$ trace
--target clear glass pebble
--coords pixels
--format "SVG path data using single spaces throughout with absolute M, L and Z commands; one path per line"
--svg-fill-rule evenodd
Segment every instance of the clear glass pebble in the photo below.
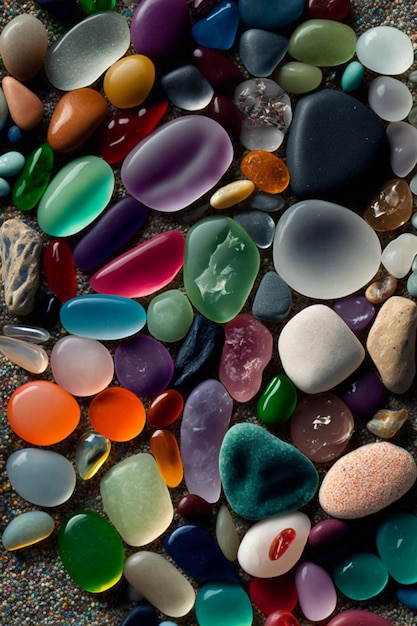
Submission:
M 284 91 L 275 81 L 265 78 L 256 78 L 240 83 L 235 90 L 235 103 L 244 116 L 244 126 L 251 128 L 261 127 L 265 125 L 273 127 L 285 132 L 291 124 L 292 117 L 292 113 L 290 97 Z

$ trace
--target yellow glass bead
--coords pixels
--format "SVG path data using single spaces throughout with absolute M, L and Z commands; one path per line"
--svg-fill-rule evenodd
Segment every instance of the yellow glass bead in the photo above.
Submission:
M 121 109 L 130 108 L 140 105 L 148 96 L 154 84 L 155 78 L 155 67 L 152 61 L 144 55 L 138 54 L 134 54 L 120 59 L 109 68 L 104 76 L 103 87 L 105 94 L 110 102 L 116 107 Z
M 253 193 L 255 186 L 253 182 L 249 180 L 237 180 L 218 189 L 210 198 L 210 205 L 214 208 L 220 210 L 234 206 L 248 198 Z

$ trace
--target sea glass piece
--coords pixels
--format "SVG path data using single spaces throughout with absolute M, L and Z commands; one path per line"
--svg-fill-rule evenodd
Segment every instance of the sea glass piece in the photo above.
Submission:
M 232 207 L 244 201 L 253 192 L 255 187 L 253 183 L 250 181 L 244 179 L 234 181 L 217 189 L 210 199 L 210 205 L 214 208 L 220 210 Z
M 249 598 L 242 586 L 235 583 L 214 581 L 204 584 L 197 593 L 195 608 L 198 624 L 201 626 L 212 626 L 215 621 L 218 626 L 251 626 L 253 619 L 253 609 Z
M 221 485 L 218 465 L 220 448 L 222 441 L 230 422 L 233 406 L 232 399 L 222 384 L 218 381 L 211 379 L 197 385 L 189 395 L 185 404 L 181 425 L 181 454 L 183 461 L 185 482 L 189 492 L 200 496 L 211 503 L 217 502 L 220 496 Z
M 266 30 L 258 28 L 252 28 L 244 31 L 240 37 L 239 42 L 239 55 L 248 72 L 254 76 L 259 77 L 269 77 L 273 71 L 285 56 L 288 46 L 288 39 L 282 35 Z
M 45 111 L 44 105 L 40 98 L 31 90 L 20 82 L 11 76 L 5 76 L 2 80 L 2 86 L 4 95 L 6 99 L 10 116 L 16 126 L 22 131 L 29 131 L 35 128 L 41 121 L 44 115 Z
M 349 295 L 362 287 L 373 278 L 379 267 L 381 259 L 381 245 L 376 234 L 363 219 L 345 207 L 324 201 L 316 200 L 305 200 L 290 207 L 279 220 L 275 235 L 273 253 L 275 269 L 290 287 L 308 297 L 324 299 L 338 298 Z M 303 241 L 303 246 L 299 247 L 299 241 Z
M 19 437 L 31 444 L 42 446 L 55 444 L 63 440 L 75 430 L 80 420 L 80 408 L 76 400 L 66 391 L 54 383 L 44 380 L 34 380 L 26 383 L 17 388 L 11 396 L 7 405 L 7 416 L 10 426 Z
M 271 216 L 262 211 L 248 210 L 236 214 L 233 219 L 241 225 L 249 235 L 257 247 L 261 249 L 265 249 L 270 247 L 272 243 L 275 231 L 275 223 Z
M 357 601 L 368 600 L 379 594 L 385 587 L 388 581 L 388 572 L 386 566 L 377 555 L 369 552 L 360 552 L 353 555 L 340 562 L 333 572 L 333 579 L 336 586 L 342 594 L 351 599 Z
M 183 468 L 182 461 L 177 441 L 174 435 L 170 431 L 163 429 L 158 429 L 153 432 L 149 440 L 151 451 L 157 464 L 162 477 L 167 486 L 172 488 L 176 487 L 181 483 L 183 476 Z
M 176 389 L 167 389 L 160 394 L 154 397 L 150 403 L 147 410 L 147 421 L 155 428 L 165 428 L 176 421 L 182 413 L 184 402 L 183 396 Z
M 61 303 L 63 303 L 75 297 L 77 284 L 74 261 L 72 251 L 68 243 L 64 240 L 55 240 L 50 242 L 43 252 L 43 268 L 51 291 L 57 296 Z
M 287 188 L 290 181 L 290 177 L 289 172 L 285 164 L 280 158 L 268 151 L 264 150 L 251 150 L 243 158 L 241 164 L 242 173 L 260 189 L 265 192 L 270 193 L 279 193 L 283 191 Z
M 300 622 L 298 620 L 291 612 L 283 610 L 279 610 L 273 612 L 268 615 L 265 621 L 265 626 L 300 626 Z
M 71 334 L 98 340 L 114 340 L 124 338 L 140 331 L 146 323 L 146 312 L 141 304 L 129 298 L 105 294 L 85 294 L 68 300 L 60 309 L 60 320 L 63 327 Z
M 372 433 L 377 436 L 384 439 L 389 439 L 395 435 L 409 419 L 409 413 L 408 409 L 405 408 L 397 410 L 382 409 L 378 411 L 366 425 L 367 429 Z
M 239 23 L 239 11 L 237 6 L 234 2 L 227 0 L 223 0 L 211 9 L 207 15 L 193 25 L 191 32 L 194 39 L 199 45 L 220 50 L 229 50 L 233 45 L 236 35 Z
M 366 67 L 371 70 L 380 74 L 389 75 L 396 75 L 401 74 L 409 69 L 413 63 L 414 57 L 412 45 L 411 41 L 408 35 L 400 29 L 389 25 L 379 25 L 368 29 L 359 36 L 356 47 L 356 51 L 359 61 Z
M 237 557 L 240 540 L 236 525 L 230 512 L 226 505 L 222 504 L 219 509 L 216 519 L 216 540 L 225 557 L 231 561 L 235 561 Z
M 337 300 L 333 303 L 333 308 L 346 323 L 353 332 L 360 332 L 368 326 L 375 316 L 375 309 L 371 303 L 363 296 L 348 296 L 348 297 Z
M 388 273 L 398 279 L 404 278 L 411 269 L 413 260 L 417 253 L 417 236 L 412 233 L 404 233 L 391 240 L 385 247 L 381 256 L 381 261 Z
M 4 549 L 11 551 L 27 547 L 39 542 L 45 539 L 51 535 L 55 528 L 55 524 L 54 520 L 47 512 L 34 510 L 32 511 L 27 511 L 15 517 L 4 527 L 1 538 Z
M 106 437 L 99 433 L 90 431 L 83 434 L 80 438 L 77 445 L 75 453 L 75 461 L 77 472 L 81 479 L 87 480 L 93 477 L 99 470 L 106 461 L 111 451 L 111 443 Z
M 373 197 L 363 213 L 363 217 L 374 230 L 384 232 L 394 230 L 406 223 L 410 218 L 412 213 L 413 203 L 412 193 L 406 181 L 401 179 L 391 179 L 382 186 Z
M 179 289 L 172 289 L 159 294 L 152 299 L 148 306 L 147 313 L 147 324 L 149 332 L 153 337 L 166 343 L 172 343 L 183 339 L 189 330 L 192 323 L 194 312 L 188 299 Z
M 49 82 L 56 88 L 63 91 L 67 91 L 91 85 L 115 62 L 125 54 L 130 44 L 130 34 L 127 20 L 122 14 L 114 11 L 104 11 L 89 16 L 74 25 L 49 48 L 44 61 L 44 69 Z
M 365 297 L 373 304 L 381 304 L 394 294 L 397 288 L 398 280 L 393 276 L 387 274 L 380 279 L 371 283 L 368 287 L 365 292 Z
M 371 81 L 368 90 L 368 101 L 370 109 L 382 119 L 389 122 L 397 122 L 403 120 L 408 116 L 413 104 L 413 98 L 411 92 L 407 86 L 398 79 L 387 76 L 378 76 Z
M 178 501 L 176 505 L 176 510 L 179 515 L 187 520 L 191 523 L 203 523 L 208 521 L 212 514 L 212 505 L 196 494 L 187 494 Z
M 286 422 L 290 418 L 293 413 L 297 403 L 297 392 L 295 386 L 289 378 L 283 374 L 278 374 L 271 379 L 261 394 L 257 402 L 257 413 L 260 420 L 268 426 L 274 426 Z
M 62 521 L 58 535 L 58 552 L 65 569 L 71 578 L 84 590 L 95 593 L 104 591 L 114 586 L 122 577 L 124 558 L 124 549 L 122 541 L 115 528 L 100 514 L 91 510 L 85 510 L 78 512 L 72 513 Z
M 131 54 L 120 59 L 111 65 L 104 75 L 103 84 L 103 89 L 106 96 L 112 105 L 120 109 L 126 109 L 136 107 L 142 104 L 149 95 L 153 87 L 155 79 L 155 66 L 151 59 L 144 55 L 140 54 Z
M 21 152 L 14 150 L 3 153 L 0 157 L 0 176 L 6 178 L 15 176 L 21 171 L 25 164 L 25 158 Z
M 18 324 L 4 324 L 2 331 L 5 336 L 25 341 L 36 344 L 41 344 L 46 342 L 50 339 L 50 335 L 49 331 L 43 328 L 35 326 Z
M 414 540 L 417 524 L 417 517 L 409 513 L 401 512 L 390 515 L 378 525 L 376 536 L 376 542 L 378 553 L 387 568 L 389 573 L 395 581 L 401 584 L 411 585 L 417 582 L 417 552 Z
M 293 571 L 288 572 L 288 573 L 278 577 L 267 578 L 253 577 L 249 584 L 249 594 L 252 601 L 268 618 L 274 616 L 278 618 L 276 614 L 284 613 L 284 616 L 295 609 L 298 600 L 295 585 Z M 278 621 L 278 625 L 288 626 L 292 626 L 294 622 Z M 270 620 L 272 626 L 275 622 Z
M 299 18 L 302 14 L 304 10 L 304 4 L 303 0 L 295 0 L 285 3 L 275 3 L 271 4 L 268 0 L 260 0 L 254 3 L 249 0 L 239 0 L 239 9 L 241 18 L 246 25 L 255 28 L 263 28 L 267 30 L 274 30 L 283 26 L 290 24 Z
M 90 423 L 94 430 L 103 435 L 112 441 L 128 441 L 138 436 L 144 428 L 146 416 L 144 406 L 142 402 L 134 393 L 122 387 L 111 387 L 102 391 L 95 396 L 88 407 L 88 416 Z
M 46 29 L 41 20 L 34 15 L 24 14 L 12 16 L 6 24 L 1 32 L 0 41 L 0 53 L 4 65 L 7 71 L 18 80 L 24 82 L 32 79 L 38 74 L 42 67 L 44 59 L 48 46 L 48 34 Z
M 345 92 L 349 92 L 354 91 L 359 88 L 362 83 L 364 76 L 364 66 L 357 61 L 351 61 L 346 67 L 342 75 L 341 80 L 341 87 Z
M 54 161 L 53 152 L 48 143 L 45 142 L 31 152 L 27 158 L 23 169 L 17 178 L 13 186 L 12 193 L 13 204 L 21 210 L 28 211 L 35 207 L 43 195 L 48 185 L 51 175 Z
M 288 51 L 289 55 L 297 60 L 317 66 L 322 67 L 331 67 L 340 65 L 350 60 L 355 53 L 357 39 L 354 31 L 351 27 L 344 23 L 328 19 L 317 19 L 305 20 L 295 29 L 290 37 Z
M 176 68 L 165 74 L 161 77 L 160 82 L 162 88 L 166 96 L 172 104 L 186 111 L 198 111 L 204 109 L 210 102 L 214 94 L 213 88 L 208 81 L 198 69 L 195 65 L 187 64 Z
M 280 64 L 273 76 L 279 85 L 287 92 L 293 94 L 303 94 L 314 90 L 321 84 L 323 76 L 321 69 L 313 65 L 299 61 L 288 61 L 288 63 Z
M 49 363 L 48 355 L 44 349 L 38 345 L 24 340 L 0 335 L 0 354 L 19 366 L 33 374 L 40 374 L 45 371 Z
M 152 396 L 160 393 L 167 388 L 172 378 L 174 367 L 172 358 L 166 347 L 154 338 L 144 335 L 136 335 L 121 342 L 115 350 L 115 371 L 120 384 L 138 395 Z
M 305 561 L 298 565 L 295 574 L 295 581 L 300 607 L 305 617 L 309 620 L 314 622 L 318 622 L 327 618 L 332 614 L 336 607 L 337 599 L 336 589 L 330 576 L 327 571 L 315 563 L 310 561 Z
M 407 176 L 414 168 L 417 163 L 417 128 L 409 123 L 404 121 L 390 123 L 387 128 L 387 135 L 390 148 L 390 161 L 391 167 L 395 175 L 402 178 Z

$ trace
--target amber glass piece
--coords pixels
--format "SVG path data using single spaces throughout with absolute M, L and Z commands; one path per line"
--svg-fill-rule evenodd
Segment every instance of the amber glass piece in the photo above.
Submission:
M 400 227 L 410 219 L 412 213 L 413 203 L 413 197 L 408 183 L 402 179 L 393 179 L 386 182 L 375 195 L 363 213 L 363 217 L 368 224 L 376 231 L 384 232 L 394 230 Z
M 284 162 L 277 156 L 265 150 L 252 150 L 246 154 L 241 163 L 241 172 L 260 189 L 268 193 L 274 194 L 279 193 L 286 189 L 290 180 L 289 172 Z
M 181 415 L 184 405 L 184 400 L 181 394 L 176 389 L 168 389 L 154 397 L 148 409 L 147 417 L 150 424 L 155 428 L 164 428 L 171 424 Z
M 183 467 L 180 453 L 177 441 L 175 437 L 170 431 L 160 429 L 154 432 L 150 439 L 150 444 L 151 450 L 156 462 L 162 478 L 168 487 L 177 487 L 182 480 L 183 476 Z

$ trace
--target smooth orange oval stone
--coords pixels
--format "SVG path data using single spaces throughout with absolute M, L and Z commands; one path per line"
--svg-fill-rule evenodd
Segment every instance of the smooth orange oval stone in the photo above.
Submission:
M 90 423 L 94 430 L 108 438 L 109 440 L 122 442 L 131 440 L 142 432 L 145 424 L 146 415 L 144 406 L 141 400 L 132 392 L 122 387 L 110 387 L 97 394 L 90 404 L 88 411 L 88 415 Z
M 156 430 L 152 435 L 150 439 L 150 444 L 151 450 L 156 462 L 162 478 L 168 487 L 177 487 L 183 479 L 183 465 L 177 441 L 174 435 L 170 432 L 166 430 Z
M 246 154 L 241 163 L 241 172 L 260 189 L 268 193 L 274 194 L 279 193 L 286 189 L 289 184 L 290 178 L 289 172 L 284 162 L 274 154 L 264 150 L 253 150 Z
M 154 428 L 163 428 L 173 423 L 182 413 L 184 405 L 184 400 L 182 395 L 175 389 L 168 389 L 154 397 L 148 409 L 148 421 Z
M 108 111 L 107 103 L 104 97 L 96 90 L 89 88 L 80 88 L 65 93 L 58 102 L 55 108 L 50 121 L 47 134 L 47 141 L 53 150 L 64 153 L 77 149 L 91 136 L 105 118 Z
M 374 230 L 382 232 L 393 230 L 398 228 L 407 222 L 411 216 L 413 208 L 413 195 L 407 182 L 402 179 L 391 179 L 384 184 L 378 191 L 367 206 L 363 214 L 363 218 Z
M 7 407 L 7 417 L 11 428 L 21 439 L 34 445 L 45 446 L 51 445 L 62 441 L 74 431 L 78 425 L 80 418 L 80 408 L 74 397 L 57 384 L 42 380 L 37 380 L 26 383 L 14 391 L 9 400 Z
M 23 131 L 29 131 L 39 124 L 43 117 L 44 113 L 44 107 L 42 102 L 38 96 L 33 92 L 14 78 L 10 76 L 5 76 L 2 81 L 2 86 L 4 94 L 8 107 L 10 115 L 15 124 Z
M 129 56 L 124 57 L 113 64 L 107 71 L 104 77 L 103 86 L 105 94 L 109 100 L 114 106 L 122 109 L 135 107 L 141 104 L 148 96 L 153 86 L 155 79 L 155 67 L 152 61 L 146 56 L 139 54 L 134 54 Z

